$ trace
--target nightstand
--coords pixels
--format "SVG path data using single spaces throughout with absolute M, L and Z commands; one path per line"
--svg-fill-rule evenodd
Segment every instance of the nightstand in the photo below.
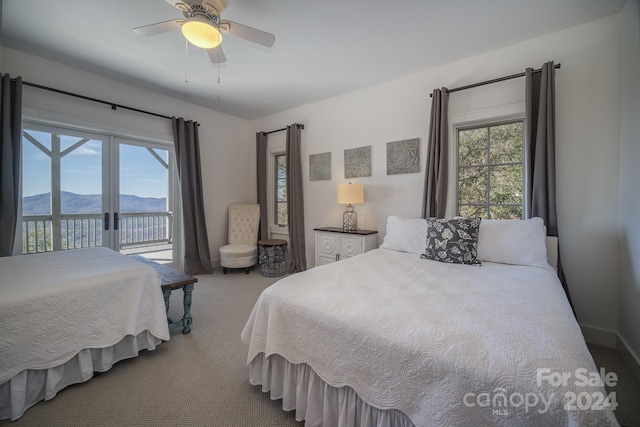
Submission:
M 358 255 L 378 247 L 377 238 L 377 231 L 373 230 L 367 230 L 345 231 L 341 228 L 335 227 L 323 227 L 319 228 L 315 228 L 315 266 L 327 264 Z

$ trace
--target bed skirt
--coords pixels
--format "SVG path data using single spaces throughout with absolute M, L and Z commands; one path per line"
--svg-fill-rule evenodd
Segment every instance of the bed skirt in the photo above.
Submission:
M 92 377 L 95 372 L 106 372 L 117 362 L 129 358 L 136 357 L 141 350 L 153 350 L 163 341 L 157 338 L 148 331 L 144 331 L 136 336 L 128 335 L 113 346 L 100 349 L 83 349 L 71 359 L 62 365 L 47 369 L 32 370 L 28 369 L 19 373 L 9 380 L 0 385 L 0 420 L 9 418 L 14 421 L 21 417 L 27 409 L 42 400 L 50 400 L 61 390 L 70 385 L 86 381 Z
M 282 406 L 285 411 L 295 410 L 295 418 L 299 421 L 305 421 L 305 426 L 368 427 L 374 426 L 381 427 L 414 427 L 413 423 L 403 412 L 396 410 L 383 410 L 373 407 L 362 400 L 351 387 L 345 386 L 337 388 L 327 384 L 306 364 L 295 364 L 291 363 L 280 355 L 274 354 L 265 359 L 264 353 L 259 353 L 249 365 L 250 370 L 249 378 L 252 385 L 262 385 L 262 392 L 270 392 L 271 400 L 282 399 Z

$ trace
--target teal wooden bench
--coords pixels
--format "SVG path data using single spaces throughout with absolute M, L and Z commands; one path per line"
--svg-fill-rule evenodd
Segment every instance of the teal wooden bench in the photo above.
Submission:
M 193 288 L 198 279 L 178 271 L 165 265 L 160 264 L 154 261 L 139 255 L 130 255 L 131 257 L 152 267 L 160 274 L 161 280 L 161 287 L 164 298 L 170 332 L 181 327 L 184 335 L 190 333 L 192 322 L 192 317 L 190 311 Z M 171 293 L 176 289 L 183 289 L 183 299 L 184 313 L 182 319 L 178 321 L 172 321 L 168 315 Z

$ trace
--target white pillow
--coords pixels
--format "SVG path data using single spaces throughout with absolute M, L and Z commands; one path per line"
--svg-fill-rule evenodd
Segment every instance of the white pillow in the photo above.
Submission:
M 538 217 L 525 220 L 499 220 L 483 219 L 480 224 L 478 239 L 477 254 L 478 259 L 489 262 L 549 268 L 546 250 L 546 228 L 542 219 Z
M 427 233 L 427 223 L 425 219 L 411 219 L 394 216 L 389 216 L 387 220 L 386 233 L 382 243 L 379 247 L 398 251 L 412 253 L 420 255 L 424 253 Z

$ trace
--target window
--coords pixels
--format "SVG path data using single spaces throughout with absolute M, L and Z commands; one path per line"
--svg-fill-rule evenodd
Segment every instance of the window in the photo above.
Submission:
M 523 218 L 523 121 L 512 122 L 487 124 L 480 126 L 461 128 L 457 129 L 458 157 L 458 183 L 457 214 L 463 216 L 479 216 L 483 218 L 502 219 Z
M 286 154 L 275 154 L 275 171 L 274 175 L 275 179 L 275 212 L 274 211 L 275 224 L 279 226 L 287 226 L 288 222 L 287 209 L 287 191 L 286 187 L 287 181 L 287 177 Z

